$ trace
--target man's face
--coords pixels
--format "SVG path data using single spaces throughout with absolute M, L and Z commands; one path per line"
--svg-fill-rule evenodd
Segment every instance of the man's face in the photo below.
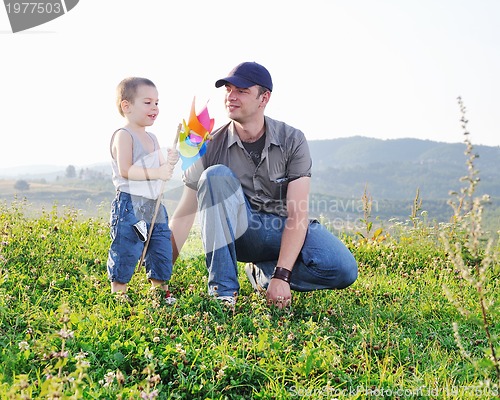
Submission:
M 240 88 L 228 83 L 225 86 L 226 90 L 225 97 L 225 107 L 229 118 L 241 123 L 250 121 L 256 116 L 262 115 L 268 98 L 266 96 L 267 92 L 263 94 L 259 95 L 259 86 L 255 85 L 248 88 Z

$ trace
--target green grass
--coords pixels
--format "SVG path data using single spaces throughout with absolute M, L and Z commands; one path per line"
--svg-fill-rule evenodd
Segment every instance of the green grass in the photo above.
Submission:
M 154 398 L 209 399 L 291 399 L 295 398 L 340 399 L 386 398 L 437 399 L 492 398 L 498 389 L 498 381 L 490 359 L 488 341 L 480 324 L 476 291 L 461 278 L 431 229 L 412 231 L 379 242 L 343 237 L 359 262 L 359 279 L 346 290 L 293 293 L 293 306 L 284 312 L 269 307 L 254 292 L 241 270 L 241 292 L 234 311 L 207 296 L 207 276 L 198 235 L 192 235 L 175 268 L 170 287 L 179 301 L 173 306 L 162 305 L 151 293 L 143 271 L 137 271 L 132 280 L 129 291 L 134 305 L 119 302 L 111 293 L 106 274 L 106 260 L 109 241 L 107 222 L 101 219 L 82 219 L 71 209 L 62 214 L 55 209 L 34 219 L 23 216 L 23 205 L 0 206 L 0 398 L 59 398 L 118 399 Z M 489 313 L 498 318 L 498 270 L 489 271 L 485 291 L 493 295 Z M 463 307 L 473 311 L 464 317 L 444 294 L 443 285 L 458 293 Z M 492 318 L 490 329 L 497 350 L 500 325 L 497 318 Z M 458 346 L 452 325 L 456 321 L 458 325 L 462 348 Z

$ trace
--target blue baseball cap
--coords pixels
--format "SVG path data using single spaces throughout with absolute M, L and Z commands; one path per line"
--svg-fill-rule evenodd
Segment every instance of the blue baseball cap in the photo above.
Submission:
M 272 91 L 273 85 L 270 73 L 265 67 L 255 62 L 243 62 L 235 67 L 226 78 L 220 79 L 216 81 L 215 86 L 218 88 L 228 83 L 240 88 L 247 88 L 256 85 L 262 86 Z

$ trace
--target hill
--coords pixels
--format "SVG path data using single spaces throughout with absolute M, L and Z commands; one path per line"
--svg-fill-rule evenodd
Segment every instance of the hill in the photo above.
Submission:
M 310 141 L 310 148 L 313 159 L 313 165 L 311 207 L 313 211 L 320 214 L 333 221 L 340 221 L 343 226 L 356 226 L 359 230 L 359 222 L 363 214 L 363 205 L 361 199 L 365 193 L 372 201 L 372 216 L 384 221 L 394 218 L 406 221 L 411 213 L 414 200 L 418 191 L 422 204 L 420 210 L 427 211 L 428 217 L 439 222 L 447 222 L 452 214 L 452 209 L 447 203 L 451 191 L 459 192 L 464 185 L 459 179 L 467 174 L 467 169 L 464 143 L 445 143 L 427 140 L 409 139 L 383 140 L 357 136 L 349 138 L 315 141 Z M 475 160 L 475 168 L 479 171 L 480 183 L 477 188 L 476 195 L 489 194 L 492 202 L 485 209 L 488 230 L 496 232 L 500 227 L 500 147 L 482 146 L 474 146 Z
M 350 138 L 310 141 L 310 148 L 313 159 L 313 167 L 311 191 L 311 214 L 316 217 L 323 217 L 333 221 L 339 221 L 339 227 L 355 226 L 363 216 L 363 206 L 361 199 L 365 193 L 373 200 L 372 215 L 384 221 L 394 218 L 406 220 L 410 213 L 418 189 L 422 204 L 421 210 L 427 211 L 430 218 L 439 221 L 447 221 L 453 212 L 447 203 L 450 191 L 459 191 L 462 186 L 460 178 L 467 174 L 465 143 L 445 143 L 427 140 L 411 139 L 399 139 L 385 140 L 356 136 Z M 76 176 L 71 179 L 65 177 L 67 166 L 35 166 L 16 169 L 0 170 L 0 199 L 10 200 L 15 196 L 24 198 L 36 208 L 48 208 L 54 203 L 73 206 L 93 215 L 97 213 L 101 203 L 106 213 L 114 192 L 111 182 L 110 167 L 108 162 L 75 168 Z M 476 195 L 489 194 L 493 200 L 486 210 L 492 216 L 488 220 L 493 231 L 500 229 L 500 147 L 473 146 L 478 158 L 474 161 L 481 179 Z M 166 196 L 171 211 L 175 208 L 180 193 L 179 170 Z M 21 179 L 30 183 L 30 189 L 23 192 L 14 190 L 15 181 Z
M 449 190 L 459 190 L 459 178 L 467 174 L 466 160 L 464 155 L 465 143 L 446 143 L 414 139 L 404 139 L 382 140 L 357 136 L 350 138 L 315 141 L 310 141 L 310 148 L 313 159 L 313 182 L 314 192 L 346 197 L 360 197 L 367 184 L 373 197 L 381 199 L 396 200 L 412 200 L 418 187 L 424 198 L 431 200 L 441 200 L 449 198 Z M 475 152 L 478 156 L 476 166 L 480 173 L 481 181 L 478 191 L 500 198 L 500 147 L 474 146 Z

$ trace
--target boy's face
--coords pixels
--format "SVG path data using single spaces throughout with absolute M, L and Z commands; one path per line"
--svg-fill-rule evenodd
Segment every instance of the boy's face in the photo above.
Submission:
M 142 85 L 137 88 L 137 92 L 133 102 L 125 102 L 123 108 L 125 116 L 129 122 L 132 122 L 141 126 L 152 126 L 159 113 L 158 101 L 159 102 L 157 89 L 154 87 L 146 85 Z

